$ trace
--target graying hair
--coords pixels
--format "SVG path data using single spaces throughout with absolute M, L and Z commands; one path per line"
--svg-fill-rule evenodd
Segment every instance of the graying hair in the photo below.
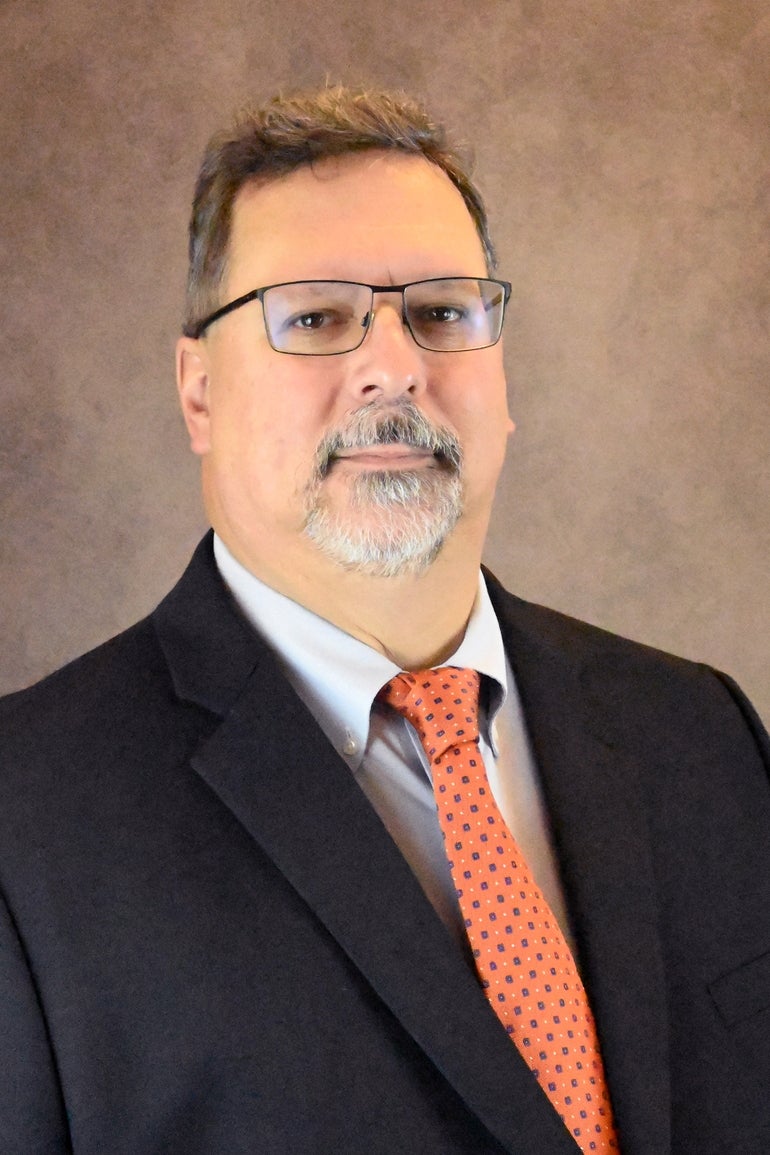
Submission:
M 195 190 L 189 230 L 189 266 L 183 332 L 189 336 L 195 332 L 196 324 L 222 304 L 219 296 L 226 268 L 234 201 L 241 188 L 248 183 L 268 181 L 325 158 L 369 150 L 393 150 L 423 157 L 444 171 L 463 197 L 480 239 L 490 275 L 496 264 L 485 207 L 480 192 L 470 178 L 470 167 L 448 141 L 444 128 L 435 122 L 423 106 L 404 93 L 330 86 L 318 90 L 277 96 L 265 105 L 240 113 L 232 129 L 216 134 L 206 148 Z

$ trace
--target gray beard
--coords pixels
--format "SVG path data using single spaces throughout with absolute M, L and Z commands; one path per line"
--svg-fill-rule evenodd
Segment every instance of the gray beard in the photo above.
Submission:
M 403 401 L 397 407 L 374 404 L 357 411 L 341 429 L 327 436 L 317 450 L 315 470 L 305 494 L 305 534 L 325 556 L 346 570 L 375 576 L 390 577 L 423 572 L 432 564 L 463 512 L 460 444 L 449 430 L 431 425 L 410 401 Z M 431 469 L 367 471 L 351 479 L 346 508 L 329 508 L 322 486 L 339 449 L 364 449 L 378 445 L 396 443 L 433 452 L 437 462 Z

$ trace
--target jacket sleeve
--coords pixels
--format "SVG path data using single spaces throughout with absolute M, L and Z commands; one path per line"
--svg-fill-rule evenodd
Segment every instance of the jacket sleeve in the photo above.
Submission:
M 72 1151 L 56 1067 L 41 1006 L 23 946 L 6 903 L 0 894 L 0 1151 L 5 1155 L 65 1155 Z

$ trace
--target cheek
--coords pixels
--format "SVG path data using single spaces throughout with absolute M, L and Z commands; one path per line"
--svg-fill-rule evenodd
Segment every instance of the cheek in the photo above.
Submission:
M 470 372 L 466 371 L 442 390 L 444 417 L 455 428 L 463 442 L 468 442 L 468 452 L 486 442 L 490 450 L 499 443 L 504 443 L 512 430 L 512 424 L 508 410 L 506 383 L 499 357 L 488 360 L 480 359 L 473 367 Z
M 326 430 L 323 414 L 316 405 L 308 405 L 306 400 L 297 396 L 297 390 L 283 389 L 277 388 L 268 394 L 256 387 L 232 397 L 213 423 L 213 441 L 224 483 L 233 494 L 240 488 L 242 497 L 251 503 L 273 506 L 289 502 L 304 491 L 313 470 L 317 447 Z
M 459 435 L 465 459 L 465 478 L 470 491 L 486 492 L 495 487 L 502 466 L 513 425 L 508 410 L 505 378 L 498 363 L 492 365 L 481 363 L 462 388 L 453 392 L 454 404 L 446 416 Z

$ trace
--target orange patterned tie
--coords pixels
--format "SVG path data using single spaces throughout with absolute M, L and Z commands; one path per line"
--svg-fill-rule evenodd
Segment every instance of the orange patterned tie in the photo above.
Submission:
M 382 689 L 380 697 L 408 719 L 416 729 L 430 762 L 439 817 L 456 891 L 478 971 L 487 998 L 582 1151 L 600 1153 L 619 1151 L 595 1025 L 575 962 L 555 918 L 530 875 L 530 871 L 493 798 L 479 750 L 478 711 L 479 674 L 475 670 L 447 668 L 399 674 Z

